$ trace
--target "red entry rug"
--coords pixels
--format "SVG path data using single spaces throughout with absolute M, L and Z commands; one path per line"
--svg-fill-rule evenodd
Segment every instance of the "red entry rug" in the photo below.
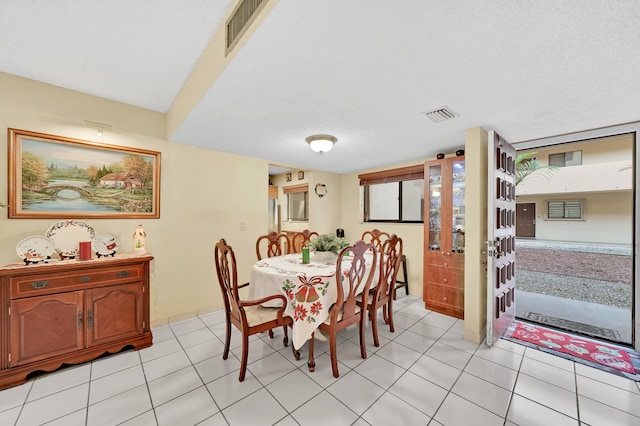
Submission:
M 628 378 L 640 382 L 640 354 L 630 349 L 615 345 L 598 341 L 584 337 L 574 335 L 528 323 L 514 321 L 504 337 L 509 340 L 542 350 L 578 362 L 605 370 Z

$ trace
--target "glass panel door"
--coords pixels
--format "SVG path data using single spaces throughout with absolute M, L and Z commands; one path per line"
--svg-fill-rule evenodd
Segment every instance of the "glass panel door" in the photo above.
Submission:
M 465 163 L 462 159 L 461 161 L 454 161 L 451 168 L 452 178 L 452 226 L 451 253 L 464 253 L 465 239 Z
M 441 215 L 442 203 L 442 165 L 434 165 L 429 167 L 429 219 L 429 241 L 428 250 L 441 251 L 441 237 L 442 219 Z

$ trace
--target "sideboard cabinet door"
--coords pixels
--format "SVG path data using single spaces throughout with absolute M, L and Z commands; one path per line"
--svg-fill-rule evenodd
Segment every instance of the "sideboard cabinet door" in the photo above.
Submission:
M 83 305 L 83 291 L 76 291 L 49 296 L 41 296 L 15 300 L 11 302 L 11 324 L 10 363 L 11 367 L 32 362 L 62 354 L 74 352 L 83 348 L 84 344 Z
M 138 283 L 119 285 L 90 289 L 86 291 L 87 321 L 87 346 L 90 346 L 114 340 L 138 335 L 143 333 L 143 314 L 142 281 Z

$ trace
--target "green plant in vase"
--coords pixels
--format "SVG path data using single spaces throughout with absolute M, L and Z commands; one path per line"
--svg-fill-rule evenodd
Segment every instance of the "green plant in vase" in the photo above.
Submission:
M 319 260 L 327 258 L 335 257 L 343 248 L 348 246 L 348 243 L 342 238 L 329 234 L 321 234 L 316 238 L 309 241 L 307 245 L 311 250 L 315 252 L 314 257 L 315 260 Z

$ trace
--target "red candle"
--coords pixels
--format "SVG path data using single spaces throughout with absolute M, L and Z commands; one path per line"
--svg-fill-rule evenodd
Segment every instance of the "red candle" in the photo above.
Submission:
M 91 259 L 91 242 L 79 242 L 79 260 L 87 260 Z

